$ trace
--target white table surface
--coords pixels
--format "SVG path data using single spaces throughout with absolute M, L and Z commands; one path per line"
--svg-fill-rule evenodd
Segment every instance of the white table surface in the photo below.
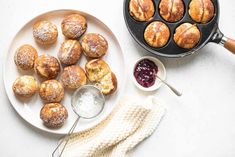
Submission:
M 183 90 L 184 94 L 181 98 L 178 98 L 165 87 L 153 93 L 143 93 L 136 89 L 130 79 L 127 79 L 126 88 L 124 95 L 135 95 L 140 98 L 153 94 L 165 101 L 168 109 L 167 113 L 158 129 L 154 134 L 135 149 L 133 157 L 173 157 L 231 157 L 235 157 L 235 56 L 230 53 L 221 46 L 211 43 L 204 48 L 197 54 L 181 59 L 167 59 L 161 58 L 167 69 L 167 80 Z M 47 11 L 59 9 L 75 9 L 84 11 L 94 15 L 106 23 L 113 31 L 119 40 L 125 54 L 127 63 L 128 77 L 130 76 L 134 60 L 148 53 L 136 44 L 129 34 L 125 25 L 123 17 L 123 0 L 48 0 L 44 1 L 40 0 L 0 0 L 0 18 L 1 22 L 0 33 L 0 85 L 0 157 L 11 157 L 15 156 L 26 157 L 45 157 L 50 156 L 60 136 L 52 135 L 38 130 L 21 119 L 11 106 L 5 93 L 2 78 L 2 64 L 9 45 L 16 32 L 28 21 L 35 16 Z M 223 32 L 231 37 L 235 38 L 235 14 L 234 10 L 235 0 L 223 0 L 220 4 L 221 8 L 220 21 L 220 27 Z

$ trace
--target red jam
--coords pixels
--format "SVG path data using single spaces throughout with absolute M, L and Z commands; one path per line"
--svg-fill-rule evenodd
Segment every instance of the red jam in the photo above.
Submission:
M 134 70 L 134 76 L 138 83 L 142 86 L 146 88 L 148 88 L 154 85 L 156 80 L 156 75 L 158 71 L 158 68 L 156 64 L 152 61 L 148 59 L 144 59 L 140 61 L 139 61 L 136 66 Z

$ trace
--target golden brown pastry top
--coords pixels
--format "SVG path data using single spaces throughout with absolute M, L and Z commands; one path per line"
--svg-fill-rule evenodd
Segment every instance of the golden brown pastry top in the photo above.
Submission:
M 44 105 L 40 112 L 40 117 L 43 121 L 46 126 L 52 128 L 57 128 L 62 126 L 67 118 L 68 118 L 68 113 L 66 108 L 62 105 L 58 103 L 49 103 Z
M 161 1 L 159 5 L 160 14 L 164 20 L 168 21 L 169 22 L 176 22 L 178 21 L 183 17 L 184 13 L 184 2 L 181 0 L 161 0 Z
M 63 20 L 61 24 L 62 30 L 63 35 L 70 39 L 77 39 L 86 32 L 87 28 L 87 23 L 86 19 L 82 15 L 76 14 L 73 14 L 66 16 Z
M 68 40 L 64 41 L 61 45 L 58 55 L 58 57 L 61 62 L 62 63 L 66 65 L 69 65 L 76 64 L 80 57 L 82 49 L 81 51 L 81 48 L 80 43 L 76 40 Z
M 75 89 L 81 86 L 86 84 L 86 75 L 84 71 L 80 66 L 76 65 L 72 65 L 72 66 L 65 67 L 64 70 L 61 75 L 60 79 L 62 83 L 65 88 L 74 89 Z
M 150 46 L 158 48 L 162 47 L 166 45 L 169 39 L 170 35 L 170 31 L 166 24 L 162 23 L 164 22 L 155 21 L 151 23 L 150 23 L 145 30 L 144 34 L 144 38 L 145 40 Z
M 129 12 L 132 17 L 138 21 L 146 21 L 150 20 L 153 16 L 155 11 L 154 4 L 152 0 L 130 0 L 129 7 Z
M 108 49 L 108 43 L 107 41 L 102 35 L 94 33 L 90 33 L 85 35 L 84 35 L 81 41 L 82 48 L 85 55 L 92 58 L 99 58 L 105 55 Z
M 36 80 L 33 76 L 23 75 L 25 76 L 18 77 L 13 84 L 12 88 L 14 93 L 19 96 L 22 97 L 30 97 L 34 95 L 38 90 L 38 84 Z
M 38 74 L 41 78 L 48 79 L 52 79 L 56 78 L 60 71 L 60 64 L 58 60 L 54 57 L 49 55 L 42 55 L 38 57 L 35 62 L 34 69 L 37 75 Z
M 55 25 L 52 23 L 48 21 L 40 21 L 36 23 L 35 23 L 33 27 L 33 35 L 37 43 L 38 42 L 40 44 L 45 45 L 52 44 L 56 42 L 57 40 L 58 35 L 58 31 L 56 25 Z
M 193 0 L 190 2 L 189 9 L 189 14 L 194 21 L 201 23 L 206 23 L 210 21 L 214 16 L 215 12 L 214 10 L 215 10 L 213 2 L 210 0 Z
M 111 72 L 109 65 L 103 60 L 101 59 L 94 59 L 86 63 L 85 68 L 88 79 L 92 82 L 96 82 L 101 80 L 104 76 L 110 72 Z
M 33 69 L 34 65 L 34 63 L 36 59 L 38 56 L 38 54 L 36 50 L 33 46 L 27 44 L 20 46 L 16 51 L 15 53 L 14 60 L 14 61 L 18 68 L 22 70 L 28 70 Z
M 200 33 L 200 32 L 196 25 L 193 25 L 189 23 L 183 23 L 185 24 L 181 24 L 176 30 L 174 36 L 174 40 L 178 46 L 183 48 L 188 49 L 194 48 L 199 41 L 201 36 Z
M 46 80 L 48 81 L 44 81 L 40 86 L 39 94 L 43 101 L 44 100 L 46 102 L 59 102 L 63 99 L 64 95 L 64 89 L 62 85 L 59 81 L 55 80 Z

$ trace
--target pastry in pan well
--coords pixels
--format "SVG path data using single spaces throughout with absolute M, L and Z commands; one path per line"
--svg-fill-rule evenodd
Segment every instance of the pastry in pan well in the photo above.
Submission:
M 184 4 L 183 0 L 161 0 L 159 5 L 159 9 L 161 17 L 165 20 L 169 22 L 176 22 L 178 21 L 183 17 L 184 13 Z
M 55 80 L 46 80 L 48 81 L 44 81 L 40 86 L 39 94 L 41 98 L 43 101 L 48 103 L 53 102 L 59 102 L 63 99 L 64 95 L 64 89 L 62 85 L 59 81 Z
M 189 23 L 184 23 L 177 27 L 174 36 L 174 40 L 177 45 L 182 48 L 189 49 L 194 48 L 197 44 L 199 41 L 201 37 L 201 34 L 199 30 L 196 25 L 193 25 Z
M 36 80 L 33 76 L 23 75 L 25 76 L 18 77 L 13 84 L 12 88 L 14 93 L 18 96 L 23 97 L 30 97 L 34 95 L 38 90 L 38 84 Z
M 145 40 L 148 44 L 149 45 L 153 47 L 158 48 L 162 47 L 166 45 L 170 37 L 170 31 L 166 24 L 162 23 L 164 22 L 157 21 L 153 21 L 155 22 L 150 23 L 145 30 L 144 34 L 144 38 Z
M 62 105 L 58 103 L 48 103 L 50 104 L 45 104 L 42 108 L 40 112 L 40 117 L 46 126 L 50 128 L 57 128 L 62 126 L 67 118 L 68 118 L 68 112 L 66 108 Z
M 64 36 L 70 39 L 78 39 L 80 37 L 86 32 L 87 28 L 87 23 L 86 19 L 82 15 L 76 14 L 72 14 L 67 16 L 63 19 L 63 20 L 61 24 L 62 32 Z
M 214 16 L 214 10 L 215 10 L 213 2 L 210 0 L 193 0 L 190 2 L 189 9 L 189 14 L 194 21 L 201 23 L 206 23 L 210 21 Z
M 16 51 L 14 57 L 14 61 L 17 67 L 22 70 L 29 70 L 33 69 L 35 60 L 37 59 L 38 55 L 37 51 L 36 50 L 33 46 L 27 44 L 20 46 Z
M 72 66 L 65 67 L 64 70 L 61 75 L 60 80 L 65 88 L 71 89 L 75 89 L 81 86 L 86 84 L 86 75 L 84 71 L 80 66 L 76 65 L 72 65 Z
M 52 79 L 56 78 L 60 71 L 60 64 L 58 60 L 54 57 L 49 55 L 43 55 L 39 56 L 36 60 L 34 65 L 34 69 L 37 75 L 41 77 L 41 78 L 48 79 Z
M 130 0 L 129 5 L 129 12 L 130 14 L 135 20 L 140 21 L 147 21 L 151 19 L 153 17 L 155 10 L 154 4 L 152 0 Z
M 36 23 L 35 23 L 33 27 L 33 35 L 36 42 L 43 45 L 47 45 L 55 43 L 57 40 L 58 35 L 58 31 L 56 25 L 48 21 L 40 21 Z
M 60 62 L 66 65 L 69 65 L 76 64 L 79 59 L 81 55 L 81 50 L 82 52 L 80 44 L 77 40 L 67 40 L 65 41 L 61 44 L 61 45 L 58 55 L 58 60 L 59 58 Z
M 86 34 L 83 36 L 81 41 L 82 49 L 85 55 L 91 58 L 99 58 L 105 55 L 108 49 L 108 43 L 107 41 L 102 35 L 94 33 L 88 33 L 90 34 Z

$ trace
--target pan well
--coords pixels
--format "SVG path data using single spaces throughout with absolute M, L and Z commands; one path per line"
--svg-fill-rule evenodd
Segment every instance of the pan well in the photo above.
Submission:
M 124 16 L 127 27 L 130 33 L 137 43 L 150 52 L 157 55 L 167 57 L 183 57 L 191 54 L 195 52 L 206 45 L 210 40 L 214 33 L 216 32 L 217 28 L 217 24 L 219 17 L 219 5 L 217 0 L 212 0 L 212 1 L 214 5 L 214 16 L 209 22 L 205 23 L 200 23 L 196 22 L 190 17 L 189 12 L 189 5 L 191 1 L 192 0 L 183 0 L 184 6 L 184 14 L 182 18 L 178 21 L 176 22 L 171 22 L 164 20 L 160 14 L 159 7 L 161 0 L 153 0 L 155 8 L 155 11 L 153 17 L 147 21 L 142 22 L 136 20 L 130 15 L 129 10 L 129 6 L 130 0 L 125 0 L 124 3 Z M 190 23 L 194 25 L 196 25 L 200 32 L 201 36 L 199 41 L 195 47 L 191 49 L 185 49 L 178 46 L 173 39 L 176 28 L 179 27 L 179 26 L 184 23 Z M 150 46 L 145 40 L 144 37 L 144 32 L 148 25 L 154 21 L 160 21 L 167 25 L 170 31 L 170 36 L 169 40 L 165 46 L 158 48 Z

